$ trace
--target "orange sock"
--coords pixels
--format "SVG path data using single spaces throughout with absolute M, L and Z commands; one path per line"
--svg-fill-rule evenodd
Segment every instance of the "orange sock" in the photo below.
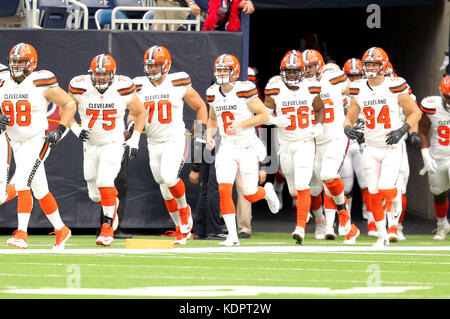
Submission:
M 333 209 L 337 210 L 337 207 L 333 199 L 325 193 L 324 194 L 324 208 L 327 209 Z
M 266 194 L 264 187 L 258 186 L 257 192 L 255 194 L 249 195 L 244 195 L 244 199 L 245 197 L 249 202 L 253 203 L 265 198 Z
M 232 196 L 233 184 L 227 183 L 221 183 L 219 185 L 220 207 L 220 208 L 222 215 L 227 214 L 235 214 L 236 212 L 235 204 L 234 204 Z
M 310 189 L 305 189 L 307 190 L 298 190 L 297 193 L 297 225 L 295 226 L 299 226 L 305 228 L 306 228 L 306 222 L 309 211 L 311 206 L 311 202 Z
M 340 178 L 339 177 L 329 182 L 325 182 L 325 184 L 330 192 L 332 196 L 338 196 L 343 193 L 344 189 L 344 184 Z
M 38 201 L 45 215 L 49 215 L 53 213 L 57 210 L 58 210 L 58 206 L 55 199 L 54 199 L 53 195 L 49 192 L 48 194 Z
M 179 178 L 177 183 L 174 186 L 170 187 L 169 188 L 170 193 L 176 198 L 180 198 L 184 196 L 185 194 L 185 185 L 183 181 Z
M 448 200 L 443 204 L 438 204 L 434 203 L 435 212 L 437 217 L 440 218 L 444 218 L 447 216 L 447 212 L 449 207 L 449 202 Z
M 169 200 L 165 200 L 165 204 L 167 209 L 169 213 L 173 213 L 177 211 L 178 211 L 178 205 L 175 199 L 173 198 Z
M 371 212 L 370 206 L 370 202 L 368 189 L 361 189 L 362 199 L 363 201 L 366 206 L 367 211 Z
M 320 209 L 322 205 L 322 194 L 317 195 L 319 196 L 312 196 L 311 194 L 311 209 L 314 211 Z
M 118 192 L 116 188 L 114 187 L 102 187 L 104 188 L 99 188 L 99 190 L 101 198 L 101 205 L 104 206 L 115 206 L 116 204 L 116 198 L 118 194 Z
M 396 197 L 397 193 L 397 188 L 392 188 L 394 189 L 380 189 L 379 192 L 380 196 L 385 199 L 385 201 L 386 211 L 391 212 L 392 206 L 392 200 Z
M 33 201 L 31 191 L 29 190 L 25 190 L 21 191 L 18 191 L 18 197 L 17 212 L 20 213 L 31 213 L 33 205 Z
M 384 218 L 384 209 L 382 203 L 382 198 L 380 194 L 378 193 L 374 194 L 370 193 L 369 195 L 370 203 L 371 210 L 375 221 L 376 222 L 382 221 Z
M 405 194 L 402 194 L 402 211 L 401 215 L 399 219 L 399 223 L 403 223 L 405 213 L 407 204 L 407 199 Z

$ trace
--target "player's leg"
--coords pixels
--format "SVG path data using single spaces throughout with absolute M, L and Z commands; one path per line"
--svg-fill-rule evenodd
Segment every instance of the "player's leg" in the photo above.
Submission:
M 403 222 L 406 209 L 407 202 L 406 193 L 410 172 L 409 162 L 408 155 L 406 151 L 406 146 L 405 151 L 402 158 L 402 162 L 400 171 L 401 171 L 402 180 L 402 184 L 398 187 L 399 192 L 398 197 L 395 201 L 397 210 L 400 214 L 398 222 L 398 240 L 405 240 L 406 238 L 404 235 Z
M 231 145 L 222 142 L 216 155 L 215 161 L 216 175 L 218 184 L 220 201 L 220 210 L 224 220 L 228 233 L 227 239 L 219 244 L 221 245 L 228 246 L 239 246 L 239 241 L 237 233 L 236 220 L 236 208 L 232 196 L 234 182 L 238 169 L 238 164 L 234 157 L 237 150 Z
M 437 220 L 437 227 L 436 234 L 432 239 L 439 240 L 444 240 L 446 236 L 450 231 L 450 225 L 447 218 L 447 214 L 449 206 L 448 193 L 450 186 L 450 168 L 448 164 L 449 161 L 438 161 L 438 169 L 434 172 L 428 172 L 428 177 L 430 186 L 430 190 L 433 196 L 433 203 L 436 216 Z
M 12 156 L 12 151 L 11 146 L 7 137 L 6 134 L 1 134 L 0 137 L 0 205 L 4 204 L 11 200 L 17 196 L 17 192 L 13 184 L 8 184 L 9 172 L 10 165 Z

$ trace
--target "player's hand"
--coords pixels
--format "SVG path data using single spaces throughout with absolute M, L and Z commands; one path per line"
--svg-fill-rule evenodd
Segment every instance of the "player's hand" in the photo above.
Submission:
M 231 121 L 231 123 L 229 127 L 228 126 L 228 130 L 232 133 L 237 133 L 241 128 L 242 130 L 241 122 L 239 121 L 233 120 L 235 121 Z
M 88 140 L 89 138 L 89 130 L 82 128 L 75 122 L 74 122 L 71 126 L 70 128 L 74 134 L 76 136 L 81 140 L 84 142 Z
M 197 4 L 193 3 L 194 4 L 189 5 L 189 7 L 191 10 L 191 14 L 194 15 L 199 15 L 201 13 L 201 9 Z
M 209 150 L 213 150 L 215 147 L 215 139 L 212 137 L 208 137 L 206 143 L 206 148 Z
M 421 140 L 419 135 L 415 132 L 409 134 L 408 139 L 409 142 L 414 148 L 419 149 L 421 144 Z
M 316 139 L 317 138 L 323 135 L 323 124 L 319 123 L 318 123 L 314 126 L 313 131 L 313 135 Z
M 139 147 L 140 133 L 141 132 L 135 131 L 134 130 L 132 135 L 125 143 L 126 146 L 129 146 L 129 158 L 132 159 L 136 158 Z
M 424 167 L 420 170 L 419 174 L 422 175 L 423 175 L 428 172 L 432 172 L 433 173 L 436 171 L 437 167 L 437 165 L 435 161 L 431 156 L 429 150 L 429 148 L 423 148 L 421 151 L 423 159 L 424 165 Z
M 80 137 L 78 138 L 84 142 L 86 142 L 89 138 L 89 131 L 86 129 L 82 129 L 79 136 Z
M 59 142 L 65 130 L 66 129 L 64 125 L 60 124 L 54 131 L 50 132 L 45 135 L 45 142 L 48 142 L 50 147 L 52 147 L 56 146 Z
M 396 130 L 391 131 L 386 134 L 386 144 L 390 145 L 397 144 L 405 133 L 409 131 L 410 127 L 409 124 L 405 123 L 402 127 Z
M 10 116 L 0 115 L 0 133 L 1 133 L 6 130 L 6 126 L 8 125 L 10 120 L 9 117 Z
M 289 115 L 283 114 L 276 117 L 277 121 L 276 126 L 284 128 L 290 126 L 292 121 L 291 120 Z
M 354 128 L 349 125 L 348 125 L 344 128 L 344 132 L 346 136 L 350 139 L 360 141 L 358 140 L 362 140 L 364 137 L 364 133 L 355 128 Z

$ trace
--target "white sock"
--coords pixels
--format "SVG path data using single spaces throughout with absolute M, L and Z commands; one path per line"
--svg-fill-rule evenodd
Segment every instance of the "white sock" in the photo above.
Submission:
M 367 222 L 369 225 L 371 222 L 375 222 L 372 212 L 368 211 L 367 214 L 368 212 L 367 217 L 368 217 Z
M 228 237 L 234 240 L 238 240 L 236 224 L 236 214 L 234 213 L 230 214 L 223 214 L 223 218 L 228 231 Z
M 54 213 L 47 215 L 46 215 L 49 220 L 53 226 L 56 230 L 61 230 L 64 225 L 59 213 L 59 212 L 58 208 Z
M 175 226 L 179 226 L 181 225 L 179 213 L 178 211 L 174 212 L 169 212 L 169 214 L 173 221 L 175 225 Z
M 26 232 L 27 232 L 27 229 L 29 221 L 31 214 L 32 213 L 18 213 L 18 230 L 20 230 Z
M 103 212 L 106 217 L 113 218 L 116 207 L 117 206 L 106 206 L 102 205 L 103 211 Z
M 324 217 L 323 210 L 321 206 L 320 209 L 316 210 L 312 210 L 312 212 L 316 220 L 319 221 L 323 219 Z
M 378 235 L 378 237 L 383 238 L 387 238 L 386 221 L 386 219 L 382 219 L 381 221 L 375 222 L 377 227 Z
M 334 226 L 335 219 L 336 215 L 336 211 L 332 209 L 325 209 L 326 223 L 329 228 L 333 228 Z

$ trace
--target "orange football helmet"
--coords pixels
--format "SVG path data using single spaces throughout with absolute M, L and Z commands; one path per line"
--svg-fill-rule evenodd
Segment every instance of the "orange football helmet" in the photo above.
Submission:
M 302 56 L 302 57 L 305 64 L 305 77 L 310 78 L 314 77 L 319 78 L 321 75 L 323 70 L 324 64 L 324 60 L 321 54 L 317 50 L 310 49 L 303 51 Z M 314 67 L 308 67 L 311 66 L 314 65 Z
M 239 78 L 240 70 L 240 64 L 237 58 L 230 54 L 222 54 L 215 60 L 214 65 L 214 70 L 215 82 L 220 85 L 223 84 L 227 84 L 235 81 Z M 223 69 L 229 70 L 229 74 L 220 74 L 219 70 L 225 70 Z
M 116 72 L 116 63 L 113 57 L 107 54 L 100 54 L 95 57 L 91 62 L 89 72 L 93 86 L 99 90 L 100 92 L 104 92 L 113 83 Z
M 363 73 L 362 64 L 361 60 L 357 58 L 351 58 L 346 61 L 343 67 L 344 71 L 351 81 L 358 80 L 356 79 L 360 79 L 363 77 Z
M 387 62 L 389 62 L 389 58 L 386 52 L 382 48 L 376 47 L 372 47 L 365 52 L 362 58 L 362 67 L 365 77 L 372 78 L 380 76 L 384 76 L 386 70 Z M 375 63 L 379 66 L 375 68 L 371 68 L 366 65 L 369 63 Z
M 171 56 L 169 50 L 162 46 L 156 45 L 151 47 L 145 52 L 144 57 L 144 69 L 145 73 L 150 80 L 157 81 L 167 74 L 169 72 L 171 65 Z M 149 71 L 149 66 L 160 65 L 160 70 L 155 70 Z
M 9 65 L 10 73 L 13 78 L 18 78 L 23 76 L 27 76 L 31 73 L 36 69 L 38 57 L 35 49 L 32 45 L 25 43 L 19 43 L 12 48 L 9 55 Z
M 450 112 L 450 76 L 448 75 L 447 75 L 441 80 L 439 89 L 440 89 L 441 94 L 444 108 L 449 112 Z
M 297 86 L 304 77 L 304 71 L 305 65 L 301 55 L 289 51 L 282 60 L 280 66 L 280 74 L 284 83 L 290 86 Z

